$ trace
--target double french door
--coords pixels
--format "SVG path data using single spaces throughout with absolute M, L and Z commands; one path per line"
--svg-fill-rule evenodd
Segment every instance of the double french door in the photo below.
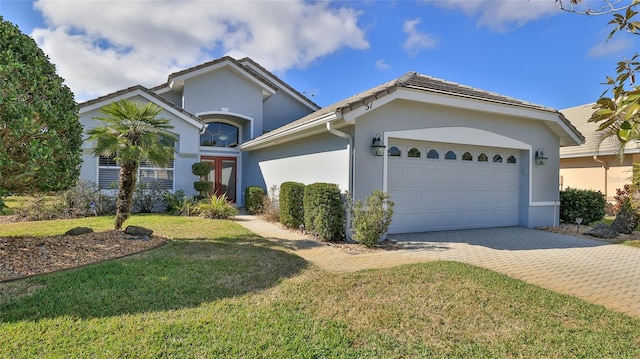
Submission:
M 229 200 L 235 203 L 236 199 L 237 162 L 237 158 L 233 157 L 223 157 L 203 156 L 201 161 L 209 163 L 211 170 L 208 176 L 208 181 L 213 182 L 214 193 L 217 197 L 225 193 Z

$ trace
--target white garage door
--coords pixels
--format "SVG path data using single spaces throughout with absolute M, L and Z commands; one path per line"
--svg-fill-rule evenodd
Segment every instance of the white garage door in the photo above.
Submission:
M 398 233 L 519 225 L 519 204 L 521 155 L 519 150 L 411 141 L 399 142 L 391 140 L 388 149 L 388 177 L 387 190 L 395 204 L 393 221 L 389 233 Z

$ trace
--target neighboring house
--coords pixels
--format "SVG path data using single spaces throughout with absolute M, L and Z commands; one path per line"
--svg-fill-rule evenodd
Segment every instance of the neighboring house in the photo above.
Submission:
M 183 189 L 188 195 L 196 194 L 192 184 L 196 179 L 190 170 L 194 162 L 208 161 L 212 168 L 209 178 L 215 185 L 215 193 L 226 193 L 231 200 L 242 203 L 243 188 L 254 183 L 244 175 L 243 155 L 239 148 L 239 144 L 301 117 L 318 109 L 317 105 L 250 59 L 236 60 L 230 57 L 224 57 L 195 67 L 169 75 L 167 83 L 150 89 L 139 86 L 129 88 L 80 104 L 80 121 L 85 130 L 102 124 L 92 118 L 100 115 L 100 109 L 104 106 L 122 99 L 131 99 L 154 103 L 163 109 L 161 116 L 170 119 L 177 139 L 175 159 L 168 168 L 153 168 L 143 163 L 139 172 L 139 180 L 143 183 L 158 182 L 161 188 L 171 190 Z M 113 158 L 95 157 L 90 154 L 91 143 L 84 143 L 81 178 L 98 183 L 103 188 L 108 188 L 117 182 L 119 168 Z
M 613 202 L 616 190 L 631 182 L 632 170 L 632 162 L 640 163 L 640 148 L 635 141 L 628 143 L 625 148 L 625 154 L 622 162 L 619 153 L 619 144 L 614 137 L 602 140 L 603 132 L 597 131 L 599 124 L 588 121 L 594 111 L 593 103 L 566 109 L 561 111 L 565 116 L 587 139 L 582 146 L 560 148 L 560 189 L 572 188 L 598 190 L 604 194 L 609 202 Z
M 313 103 L 249 59 L 237 61 L 227 57 L 169 76 L 168 84 L 148 90 L 136 87 L 81 104 L 81 119 L 86 128 L 94 124 L 100 107 L 122 98 L 135 98 L 156 103 L 165 109 L 165 115 L 173 120 L 178 137 L 176 161 L 171 169 L 141 169 L 141 180 L 162 180 L 168 189 L 192 191 L 191 164 L 199 160 L 216 161 L 214 176 L 221 192 L 229 192 L 242 204 L 241 194 L 247 186 L 258 185 L 268 189 L 286 181 L 335 183 L 361 201 L 376 189 L 387 190 L 395 204 L 391 233 L 502 226 L 542 226 L 558 224 L 558 193 L 559 147 L 580 145 L 585 139 L 558 110 L 411 72 L 399 78 L 322 109 L 317 109 Z M 97 159 L 86 153 L 81 177 L 103 184 L 112 180 L 116 169 L 108 159 Z M 386 148 L 373 148 L 373 143 Z M 373 153 L 381 149 L 379 157 Z

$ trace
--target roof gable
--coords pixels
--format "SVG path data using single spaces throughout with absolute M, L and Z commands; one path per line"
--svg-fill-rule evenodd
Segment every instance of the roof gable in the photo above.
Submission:
M 155 104 L 168 112 L 173 114 L 199 129 L 203 129 L 204 125 L 199 118 L 179 107 L 175 105 L 158 95 L 143 86 L 138 85 L 87 101 L 79 104 L 79 115 L 100 108 L 112 103 L 122 100 L 132 98 L 136 96 L 140 96 Z
M 169 88 L 180 91 L 184 86 L 185 81 L 192 78 L 215 71 L 221 68 L 228 68 L 235 72 L 261 89 L 263 93 L 263 97 L 267 98 L 275 93 L 278 89 L 278 87 L 257 73 L 246 67 L 233 58 L 226 56 L 194 67 L 170 74 L 167 83 Z M 157 89 L 162 89 L 163 85 Z
M 541 120 L 560 138 L 561 146 L 580 144 L 585 140 L 581 133 L 557 110 L 510 97 L 412 72 L 408 72 L 401 77 L 375 87 L 328 106 L 302 118 L 245 143 L 241 148 L 248 149 L 258 146 L 265 147 L 271 139 L 281 138 L 296 132 L 296 129 L 305 130 L 312 126 L 339 119 L 349 122 L 361 115 L 371 107 L 375 100 L 377 107 L 399 98 L 403 98 L 411 100 L 487 112 L 499 113 L 526 118 Z
M 594 156 L 615 155 L 619 154 L 619 142 L 614 138 L 603 139 L 604 132 L 597 131 L 600 124 L 589 121 L 594 111 L 594 104 L 592 103 L 561 110 L 561 112 L 585 137 L 585 143 L 580 146 L 562 148 L 560 151 L 560 157 L 565 158 L 589 156 Z M 640 147 L 637 141 L 626 143 L 625 149 L 625 153 L 640 153 Z
M 257 73 L 262 76 L 273 82 L 285 92 L 298 101 L 304 104 L 312 110 L 316 111 L 320 109 L 320 106 L 313 102 L 309 98 L 302 94 L 270 72 L 259 64 L 250 58 L 246 57 L 238 60 L 241 64 Z

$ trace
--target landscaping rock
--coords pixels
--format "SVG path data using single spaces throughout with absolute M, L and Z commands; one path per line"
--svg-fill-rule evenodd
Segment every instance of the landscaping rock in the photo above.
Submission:
M 153 235 L 153 230 L 138 226 L 127 226 L 124 232 L 126 234 L 135 237 L 132 239 L 142 239 L 140 240 L 146 241 L 150 240 L 152 233 Z
M 613 223 L 612 224 L 612 229 L 619 233 L 629 234 L 633 233 L 633 232 L 638 225 L 640 220 L 639 214 L 632 210 L 629 210 L 623 207 L 619 210 Z
M 602 223 L 598 223 L 590 230 L 583 233 L 587 235 L 599 238 L 609 239 L 617 237 L 618 233 L 611 227 L 607 226 L 607 225 Z
M 92 233 L 94 232 L 92 228 L 86 227 L 75 227 L 65 232 L 65 235 L 73 236 L 85 234 Z

